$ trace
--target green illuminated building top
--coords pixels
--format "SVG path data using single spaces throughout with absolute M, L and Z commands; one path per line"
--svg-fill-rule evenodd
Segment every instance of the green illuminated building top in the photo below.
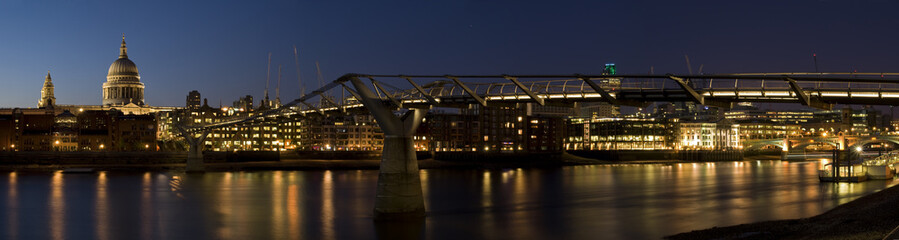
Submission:
M 614 63 L 606 63 L 604 67 L 602 73 L 604 75 L 616 75 L 617 72 L 616 67 Z

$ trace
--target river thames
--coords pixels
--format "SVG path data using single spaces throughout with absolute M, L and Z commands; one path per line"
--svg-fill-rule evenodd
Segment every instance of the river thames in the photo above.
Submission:
M 0 180 L 0 239 L 371 239 L 409 236 L 430 239 L 652 239 L 692 230 L 770 220 L 809 217 L 822 213 L 838 205 L 896 184 L 895 180 L 882 180 L 859 183 L 819 183 L 816 174 L 820 162 L 740 161 L 708 163 L 604 165 L 498 170 L 430 169 L 421 171 L 427 215 L 425 221 L 388 225 L 375 225 L 371 219 L 377 176 L 377 170 L 220 172 L 193 174 L 166 172 L 102 172 L 91 174 L 65 174 L 58 172 L 7 172 Z

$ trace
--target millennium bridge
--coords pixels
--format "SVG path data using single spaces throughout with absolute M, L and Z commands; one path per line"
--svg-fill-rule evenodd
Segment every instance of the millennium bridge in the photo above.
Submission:
M 315 90 L 277 108 L 249 116 L 237 117 L 207 124 L 176 123 L 175 127 L 189 144 L 187 171 L 203 171 L 202 143 L 212 129 L 236 126 L 262 125 L 267 122 L 290 121 L 313 114 L 338 114 L 354 111 L 362 111 L 373 115 L 385 135 L 375 206 L 375 219 L 387 219 L 425 216 L 419 172 L 412 136 L 428 110 L 435 107 L 466 108 L 474 104 L 485 106 L 513 106 L 520 103 L 533 103 L 545 106 L 569 106 L 581 102 L 603 102 L 615 105 L 645 107 L 654 102 L 692 102 L 703 105 L 728 109 L 738 102 L 796 103 L 818 109 L 832 109 L 835 104 L 899 105 L 899 84 L 898 73 L 742 73 L 736 74 L 682 75 L 677 74 L 615 75 L 404 75 L 346 74 Z M 751 147 L 773 145 L 785 150 L 809 146 L 808 140 L 845 147 L 847 139 L 843 135 L 833 139 L 781 139 L 746 143 Z M 899 139 L 889 138 L 870 139 L 849 138 L 855 145 L 881 141 L 896 143 Z M 345 97 L 334 99 L 327 97 L 336 93 Z

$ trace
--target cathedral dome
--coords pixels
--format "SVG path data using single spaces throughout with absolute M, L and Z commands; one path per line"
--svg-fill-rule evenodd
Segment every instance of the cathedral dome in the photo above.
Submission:
M 112 77 L 113 76 L 130 76 L 139 77 L 138 70 L 135 64 L 131 60 L 127 58 L 120 58 L 114 61 L 110 66 L 108 72 L 108 76 Z
M 109 68 L 106 82 L 102 84 L 103 106 L 121 106 L 131 104 L 135 104 L 139 106 L 144 106 L 144 84 L 140 82 L 140 77 L 135 63 L 128 59 L 126 46 L 123 35 L 119 58 L 112 63 Z
M 107 78 L 108 81 L 126 80 L 136 81 L 140 81 L 140 77 L 135 63 L 130 60 L 127 55 L 127 49 L 123 36 L 123 39 L 120 50 L 120 54 L 119 58 L 112 63 L 109 68 Z

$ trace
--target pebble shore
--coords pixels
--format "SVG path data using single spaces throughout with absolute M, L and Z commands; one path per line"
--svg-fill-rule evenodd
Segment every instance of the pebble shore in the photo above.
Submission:
M 760 222 L 726 227 L 719 227 L 682 233 L 666 237 L 666 239 L 803 239 L 883 239 L 899 225 L 899 187 L 894 186 L 860 198 L 837 207 L 820 215 L 808 218 Z

